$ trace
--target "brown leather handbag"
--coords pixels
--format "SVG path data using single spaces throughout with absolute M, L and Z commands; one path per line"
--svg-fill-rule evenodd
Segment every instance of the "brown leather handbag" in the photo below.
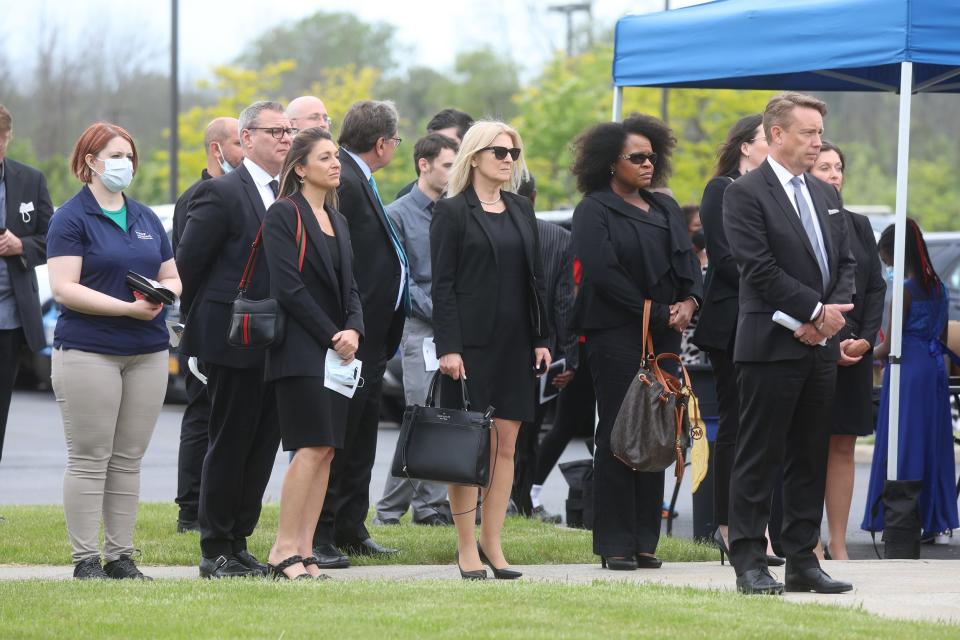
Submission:
M 684 454 L 690 439 L 690 424 L 687 412 L 688 401 L 693 394 L 689 376 L 678 354 L 669 353 L 655 355 L 649 324 L 652 301 L 646 300 L 644 305 L 643 324 L 643 357 L 640 369 L 635 376 L 623 400 L 612 430 L 610 447 L 614 456 L 635 471 L 654 472 L 662 471 L 675 462 L 677 478 L 682 478 L 685 463 Z M 666 361 L 676 361 L 682 375 L 678 377 L 663 370 L 660 363 Z

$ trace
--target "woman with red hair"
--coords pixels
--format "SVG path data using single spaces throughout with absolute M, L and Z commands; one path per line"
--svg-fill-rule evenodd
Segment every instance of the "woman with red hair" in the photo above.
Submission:
M 121 127 L 102 122 L 88 126 L 77 142 L 71 158 L 71 169 L 84 186 L 53 215 L 47 237 L 48 266 L 52 291 L 60 310 L 53 341 L 52 384 L 62 415 L 68 455 L 63 501 L 76 578 L 145 578 L 133 561 L 133 533 L 139 500 L 140 466 L 163 403 L 168 377 L 168 336 L 163 303 L 133 293 L 126 283 L 129 271 L 157 281 L 178 296 L 182 287 L 168 239 L 160 219 L 151 209 L 123 194 L 135 175 L 138 159 L 133 137 Z M 102 521 L 104 530 L 103 566 L 98 537 Z

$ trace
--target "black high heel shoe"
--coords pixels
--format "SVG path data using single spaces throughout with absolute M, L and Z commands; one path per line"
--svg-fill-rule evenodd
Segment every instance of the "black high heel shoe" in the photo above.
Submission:
M 523 575 L 522 572 L 507 568 L 499 569 L 493 565 L 482 549 L 478 541 L 477 548 L 481 562 L 488 565 L 492 571 L 495 579 L 503 579 L 507 580 L 520 578 Z
M 634 557 L 625 557 L 621 558 L 601 556 L 601 567 L 616 571 L 630 571 L 638 569 L 637 559 Z
M 483 580 L 487 579 L 487 573 L 485 569 L 470 571 L 464 571 L 459 564 L 459 551 L 457 551 L 455 555 L 455 560 L 462 579 L 467 580 Z
M 720 550 L 721 560 L 721 565 L 725 564 L 725 558 L 730 556 L 729 550 L 718 527 L 713 534 L 713 540 Z M 772 566 L 777 567 L 785 564 L 785 560 L 775 555 L 766 555 L 765 557 L 767 566 Z
M 269 564 L 267 565 L 269 573 L 273 576 L 274 580 L 297 580 L 312 579 L 309 573 L 304 573 L 291 578 L 283 570 L 292 566 L 303 562 L 303 558 L 297 554 L 289 557 L 275 565 Z

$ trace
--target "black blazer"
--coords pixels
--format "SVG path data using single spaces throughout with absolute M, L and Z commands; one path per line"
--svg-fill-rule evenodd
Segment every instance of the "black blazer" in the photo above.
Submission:
M 172 250 L 176 253 L 180 240 L 186 225 L 188 211 L 190 203 L 200 184 L 212 178 L 206 169 L 203 169 L 199 180 L 195 182 L 184 191 L 177 200 L 175 204 L 173 218 L 173 225 L 171 237 Z M 180 311 L 181 317 L 186 318 L 189 313 L 189 306 L 185 306 L 181 298 Z
M 374 193 L 358 164 L 347 152 L 340 152 L 341 180 L 338 188 L 339 210 L 349 223 L 349 235 L 356 259 L 353 265 L 362 303 L 364 324 L 366 332 L 357 357 L 372 366 L 378 361 L 392 357 L 399 345 L 405 319 L 403 304 L 395 309 L 399 289 L 402 285 L 400 264 Z
M 839 335 L 841 340 L 853 337 L 865 339 L 873 347 L 880 329 L 883 315 L 886 284 L 874 234 L 869 219 L 865 216 L 843 209 L 843 214 L 847 221 L 849 241 L 851 252 L 857 264 L 855 272 L 855 289 L 852 300 L 855 309 L 846 314 L 846 325 Z
M 574 253 L 582 265 L 582 279 L 574 307 L 572 327 L 581 333 L 593 330 L 614 328 L 642 322 L 644 301 L 652 299 L 651 328 L 657 332 L 665 330 L 669 322 L 669 305 L 693 296 L 700 305 L 703 296 L 702 277 L 699 261 L 693 252 L 683 215 L 677 203 L 669 195 L 641 190 L 644 199 L 666 213 L 669 247 L 656 247 L 669 258 L 662 264 L 651 264 L 651 254 L 644 250 L 644 242 L 650 238 L 650 231 L 662 225 L 661 221 L 630 205 L 608 187 L 586 194 L 573 213 L 572 239 Z
M 546 296 L 544 305 L 551 319 L 550 324 L 554 331 L 552 338 L 548 345 L 554 360 L 566 358 L 567 368 L 577 369 L 579 363 L 579 352 L 578 335 L 569 329 L 569 320 L 573 305 L 574 291 L 571 240 L 571 233 L 559 225 L 541 220 L 537 220 L 537 225 L 543 265 Z
M 726 189 L 723 200 L 723 223 L 732 253 L 740 267 L 739 313 L 734 356 L 736 362 L 767 362 L 803 358 L 812 348 L 822 358 L 835 360 L 839 357 L 838 336 L 828 341 L 826 348 L 805 345 L 793 337 L 793 332 L 773 322 L 771 316 L 777 309 L 803 322 L 810 319 L 818 303 L 850 303 L 853 294 L 855 262 L 850 250 L 846 218 L 841 212 L 841 202 L 835 188 L 809 174 L 804 176 L 817 215 L 827 254 L 830 278 L 827 290 L 823 291 L 820 269 L 812 247 L 795 210 L 769 162 L 763 162 L 760 167 L 737 180 Z
M 731 253 L 724 228 L 722 205 L 724 192 L 734 180 L 741 176 L 736 170 L 733 174 L 712 178 L 705 187 L 701 203 L 700 213 L 709 261 L 704 281 L 704 300 L 700 310 L 698 323 L 693 336 L 693 343 L 702 349 L 731 352 L 737 324 L 739 285 L 739 269 Z
M 326 352 L 331 346 L 332 336 L 343 329 L 356 329 L 362 336 L 364 331 L 360 299 L 352 269 L 353 262 L 347 220 L 328 206 L 327 211 L 334 229 L 339 253 L 338 276 L 321 228 L 309 204 L 299 192 L 276 202 L 268 209 L 263 228 L 263 254 L 270 278 L 270 292 L 287 314 L 284 342 L 269 349 L 266 358 L 266 376 L 268 380 L 294 376 L 323 376 Z M 307 239 L 302 270 L 298 269 L 299 258 L 296 238 L 298 205 Z
M 41 306 L 38 294 L 38 282 L 33 268 L 46 262 L 46 236 L 53 207 L 44 176 L 40 171 L 5 157 L 4 181 L 6 190 L 6 227 L 21 240 L 23 247 L 22 255 L 2 257 L 6 263 L 26 343 L 32 351 L 38 351 L 47 346 L 41 316 Z M 25 223 L 19 209 L 22 203 L 33 203 L 33 210 L 29 212 L 30 221 Z
M 231 347 L 227 341 L 232 303 L 237 296 L 239 283 L 252 246 L 266 212 L 256 185 L 245 166 L 241 166 L 229 174 L 200 183 L 189 205 L 186 224 L 176 252 L 176 260 L 183 287 L 181 302 L 190 310 L 179 350 L 185 355 L 196 356 L 203 362 L 238 368 L 250 368 L 263 365 L 264 351 Z M 269 281 L 266 266 L 259 261 L 245 296 L 252 299 L 263 299 L 269 296 Z
M 434 336 L 438 357 L 450 353 L 463 353 L 464 347 L 483 347 L 493 340 L 499 284 L 497 252 L 480 202 L 473 188 L 468 186 L 461 194 L 439 200 L 434 209 L 430 229 Z M 505 215 L 510 216 L 521 234 L 528 268 L 530 300 L 529 313 L 535 347 L 546 347 L 552 331 L 545 305 L 546 296 L 544 274 L 536 219 L 529 198 L 503 191 L 502 196 L 506 205 Z

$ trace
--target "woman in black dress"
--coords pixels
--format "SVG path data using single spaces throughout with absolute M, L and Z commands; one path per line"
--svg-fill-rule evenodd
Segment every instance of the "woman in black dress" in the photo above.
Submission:
M 475 540 L 476 487 L 450 485 L 449 498 L 458 535 L 458 566 L 464 579 L 485 579 L 484 563 L 490 566 L 496 578 L 517 578 L 521 573 L 509 569 L 501 547 L 501 532 L 513 481 L 515 443 L 521 422 L 534 420 L 536 372 L 550 365 L 551 357 L 546 345 L 550 334 L 543 304 L 545 292 L 536 221 L 530 201 L 513 193 L 526 173 L 520 136 L 515 130 L 500 122 L 476 122 L 466 133 L 450 175 L 447 198 L 439 200 L 434 210 L 430 233 L 433 280 L 433 318 L 440 371 L 447 376 L 441 389 L 443 398 L 460 398 L 458 379 L 466 379 L 471 404 L 480 410 L 492 405 L 495 425 L 491 442 L 491 480 L 483 495 L 480 541 Z
M 676 142 L 666 124 L 650 116 L 634 115 L 619 123 L 604 123 L 594 127 L 578 138 L 573 172 L 584 197 L 574 211 L 572 237 L 574 253 L 582 264 L 582 280 L 574 307 L 573 328 L 586 336 L 588 363 L 595 387 L 599 417 L 595 436 L 593 549 L 607 568 L 621 570 L 659 567 L 662 563 L 654 556 L 659 538 L 665 472 L 634 472 L 610 453 L 610 433 L 624 396 L 642 361 L 642 319 L 645 299 L 653 300 L 650 326 L 655 352 L 678 353 L 682 333 L 700 304 L 702 284 L 699 262 L 692 250 L 682 211 L 670 196 L 648 190 L 663 185 L 670 172 L 670 154 Z
M 265 262 L 269 271 L 271 296 L 277 300 L 287 316 L 284 341 L 269 348 L 266 360 L 266 378 L 275 382 L 283 450 L 296 452 L 286 472 L 281 492 L 278 531 L 268 562 L 276 578 L 321 577 L 312 549 L 313 536 L 324 501 L 334 450 L 343 446 L 349 398 L 324 386 L 325 360 L 332 349 L 345 364 L 353 361 L 363 330 L 360 300 L 352 269 L 352 252 L 347 221 L 335 208 L 335 190 L 341 178 L 338 151 L 328 132 L 317 127 L 301 131 L 292 143 L 281 172 L 279 197 L 267 212 L 262 230 Z
M 854 456 L 856 437 L 870 435 L 875 430 L 872 401 L 873 375 L 873 348 L 881 323 L 886 286 L 876 242 L 870 222 L 865 216 L 843 209 L 850 240 L 850 247 L 857 264 L 855 275 L 854 309 L 846 314 L 846 326 L 840 332 L 841 358 L 838 362 L 833 428 L 828 455 L 825 501 L 829 530 L 828 557 L 837 560 L 848 560 L 845 539 L 853 492 L 855 471 Z M 814 176 L 831 184 L 841 192 L 846 165 L 842 151 L 830 142 L 823 141 L 818 158 L 811 172 Z

